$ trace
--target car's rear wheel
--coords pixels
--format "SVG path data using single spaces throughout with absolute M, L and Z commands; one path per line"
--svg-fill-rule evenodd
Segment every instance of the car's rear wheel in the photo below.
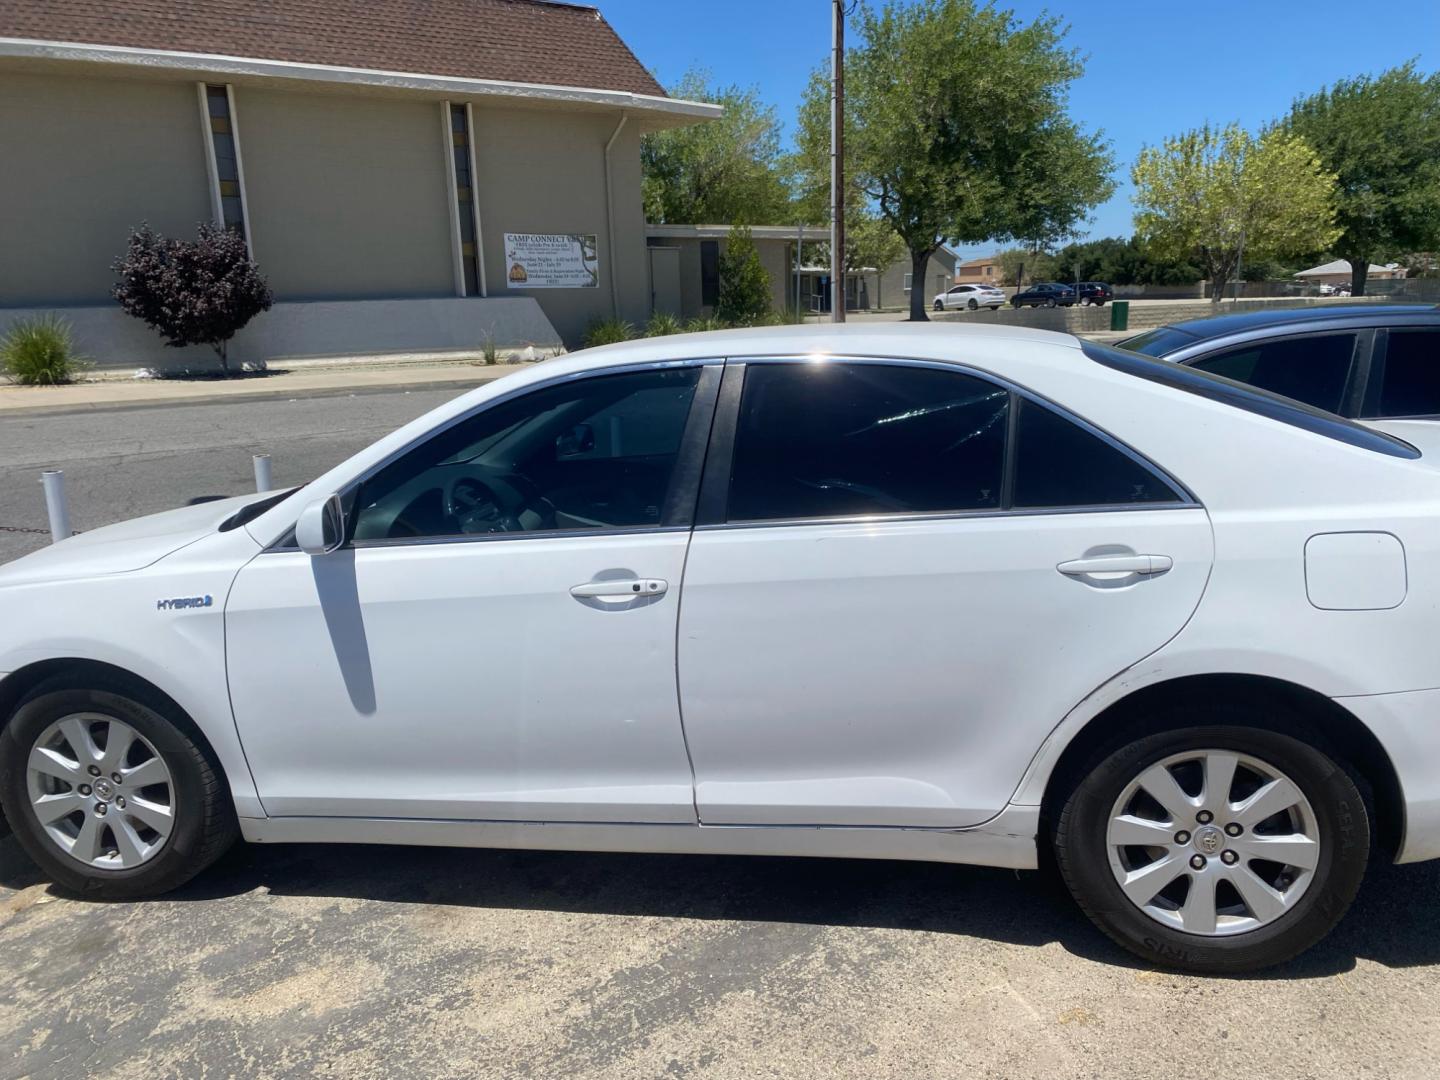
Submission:
M 190 723 L 159 702 L 147 702 L 121 686 L 82 688 L 44 683 L 25 696 L 0 735 L 0 802 L 20 843 L 47 875 L 66 889 L 98 899 L 125 899 L 160 894 L 183 884 L 219 857 L 235 838 L 237 826 L 230 797 L 217 766 L 193 735 Z
M 1055 298 L 1051 297 L 1045 301 L 1045 306 L 1048 308 L 1054 308 L 1057 306 L 1057 302 Z
M 1235 972 L 1259 969 L 1288 960 L 1324 937 L 1349 908 L 1363 878 L 1369 851 L 1369 825 L 1363 798 L 1344 769 L 1314 745 L 1263 727 L 1208 725 L 1183 727 L 1142 736 L 1097 756 L 1066 800 L 1053 833 L 1057 861 L 1068 888 L 1091 919 L 1116 942 L 1147 961 L 1197 972 Z

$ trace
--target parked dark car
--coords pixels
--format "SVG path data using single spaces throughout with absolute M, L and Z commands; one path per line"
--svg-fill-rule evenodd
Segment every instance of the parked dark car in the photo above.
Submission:
M 1257 311 L 1198 319 L 1150 329 L 1119 343 L 1125 349 L 1195 367 L 1258 387 L 1346 417 L 1367 420 L 1422 418 L 1440 421 L 1440 305 L 1358 304 Z
M 1077 284 L 1079 300 L 1083 306 L 1092 304 L 1102 306 L 1107 302 L 1113 299 L 1113 291 L 1109 283 L 1085 281 Z
M 1076 301 L 1075 291 L 1069 286 L 1056 283 L 1037 283 L 1022 291 L 1017 292 L 1010 300 L 1013 307 L 1032 306 L 1054 307 L 1059 306 L 1072 306 Z

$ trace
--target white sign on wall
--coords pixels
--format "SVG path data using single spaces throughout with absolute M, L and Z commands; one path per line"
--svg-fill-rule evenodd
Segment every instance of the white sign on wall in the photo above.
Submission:
M 507 265 L 506 272 L 507 288 L 514 289 L 559 288 L 598 288 L 598 256 L 597 239 L 594 234 L 506 234 L 504 238 Z

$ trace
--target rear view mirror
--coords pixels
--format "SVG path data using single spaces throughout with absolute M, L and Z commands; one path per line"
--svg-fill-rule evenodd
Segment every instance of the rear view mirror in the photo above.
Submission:
M 343 544 L 345 537 L 344 514 L 339 495 L 333 494 L 324 499 L 310 503 L 302 512 L 297 522 L 295 532 L 297 544 L 301 550 L 310 555 L 322 555 L 335 550 Z
M 556 438 L 556 453 L 558 458 L 571 457 L 593 450 L 596 444 L 594 430 L 589 424 L 582 423 L 576 425 Z

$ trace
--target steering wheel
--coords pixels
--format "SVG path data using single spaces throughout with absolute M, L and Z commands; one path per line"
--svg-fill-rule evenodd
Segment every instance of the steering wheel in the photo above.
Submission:
M 538 490 L 520 477 L 486 480 L 468 474 L 453 478 L 444 491 L 444 509 L 447 517 L 454 521 L 462 534 L 475 534 L 526 531 L 519 515 L 528 510 L 541 518 L 541 528 L 553 528 L 555 523 L 555 508 Z

